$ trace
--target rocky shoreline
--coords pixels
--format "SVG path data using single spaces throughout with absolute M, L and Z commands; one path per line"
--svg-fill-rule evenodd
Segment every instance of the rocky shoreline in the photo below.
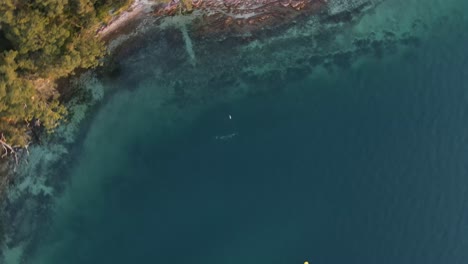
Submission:
M 353 13 L 375 5 L 382 0 L 377 1 L 363 0 L 256 0 L 249 1 L 237 0 L 192 0 L 186 1 L 172 0 L 167 3 L 160 3 L 156 0 L 136 0 L 129 9 L 116 17 L 106 26 L 99 29 L 97 34 L 107 42 L 111 42 L 121 36 L 129 33 L 146 18 L 150 18 L 158 20 L 171 17 L 188 15 L 192 34 L 204 38 L 227 36 L 238 36 L 247 37 L 254 33 L 273 29 L 277 27 L 297 22 L 301 17 L 321 14 L 336 22 L 345 22 L 352 19 Z M 188 8 L 186 2 L 190 3 Z

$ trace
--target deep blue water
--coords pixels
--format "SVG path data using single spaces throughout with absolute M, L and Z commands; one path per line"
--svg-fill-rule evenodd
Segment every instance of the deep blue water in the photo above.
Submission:
M 203 111 L 189 124 L 174 132 L 163 141 L 152 135 L 152 129 L 158 126 L 158 120 L 132 121 L 138 114 L 138 105 L 125 108 L 116 130 L 109 128 L 96 137 L 108 148 L 100 152 L 86 152 L 86 157 L 77 162 L 75 175 L 110 175 L 93 194 L 60 225 L 51 228 L 52 237 L 69 237 L 48 257 L 48 264 L 121 263 L 243 263 L 302 263 L 306 260 L 313 264 L 416 263 L 468 263 L 468 56 L 466 35 L 447 32 L 445 36 L 433 37 L 403 56 L 395 56 L 386 60 L 372 59 L 350 69 L 340 69 L 327 76 L 317 75 L 299 79 L 292 74 L 277 84 L 279 88 L 249 96 L 212 105 Z M 234 137 L 221 140 L 215 136 L 237 133 Z M 95 118 L 98 125 L 106 115 Z M 125 126 L 125 131 L 115 132 Z

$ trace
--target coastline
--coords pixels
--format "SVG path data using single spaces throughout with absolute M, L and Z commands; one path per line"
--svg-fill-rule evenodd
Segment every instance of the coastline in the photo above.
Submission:
M 97 30 L 97 36 L 103 40 L 112 41 L 112 37 L 110 35 L 121 28 L 125 26 L 133 20 L 137 19 L 141 16 L 149 13 L 153 11 L 153 7 L 157 4 L 151 2 L 147 0 L 134 0 L 134 1 L 127 10 L 125 10 L 120 14 L 113 18 L 111 20 L 108 25 L 101 28 Z
M 16 188 L 23 190 L 29 187 L 22 182 L 23 186 L 17 186 L 23 179 L 19 178 L 25 165 L 34 167 L 34 165 L 30 165 L 31 159 L 28 149 L 21 149 L 16 151 L 20 157 L 18 165 L 12 157 L 2 157 L 0 160 L 0 262 L 4 261 L 8 264 L 20 263 L 22 258 L 23 253 L 26 248 L 26 244 L 14 242 L 11 237 L 11 220 L 16 219 L 16 217 L 23 214 L 23 217 L 30 218 L 35 216 L 28 215 L 27 210 L 34 211 L 34 209 L 26 205 L 29 199 L 27 194 L 26 200 L 21 201 L 17 204 L 18 208 L 11 207 L 11 191 L 16 192 Z M 153 4 L 144 0 L 135 0 L 128 9 L 112 18 L 108 25 L 102 28 L 96 32 L 96 36 L 107 43 L 120 36 L 116 31 L 139 19 L 146 13 Z M 39 193 L 42 192 L 49 193 L 50 191 L 44 182 L 45 178 L 36 182 L 31 181 L 31 192 Z M 77 76 L 69 76 L 60 80 L 55 80 L 56 85 L 60 86 L 63 81 L 66 85 L 73 85 L 71 80 Z M 60 157 L 67 151 L 59 149 L 56 158 L 52 157 L 51 164 Z M 76 120 L 71 120 L 67 121 L 80 123 L 80 120 L 86 118 L 83 116 Z M 53 136 L 43 135 L 46 141 L 52 140 Z M 54 148 L 54 144 L 48 147 L 46 143 L 45 148 L 51 147 Z M 37 141 L 36 145 L 44 145 Z M 11 210 L 15 211 L 14 215 L 11 215 Z M 84 72 L 94 71 L 89 69 Z M 44 162 L 40 160 L 35 162 Z M 37 187 L 32 187 L 33 185 L 37 185 Z M 83 73 L 78 72 L 79 75 Z
M 134 0 L 134 1 L 127 10 L 124 11 L 120 14 L 111 19 L 110 23 L 106 26 L 96 32 L 96 37 L 105 40 L 112 41 L 111 35 L 117 30 L 124 26 L 128 23 L 142 15 L 145 10 L 151 6 L 148 1 L 142 0 Z M 12 158 L 8 157 L 2 157 L 0 160 L 0 202 L 3 200 L 7 185 L 11 184 L 10 182 L 12 175 L 15 171 L 17 165 Z M 70 76 L 65 79 L 72 78 L 72 76 Z M 61 81 L 59 80 L 55 80 L 54 82 Z M 19 153 L 21 157 L 23 153 Z
M 115 41 L 120 37 L 126 34 L 119 31 L 122 31 L 120 30 L 127 31 L 123 28 L 130 26 L 128 25 L 134 22 L 137 24 L 141 19 L 147 15 L 151 16 L 155 9 L 148 9 L 149 6 L 145 5 L 146 1 L 137 1 L 131 6 L 135 7 L 129 11 L 123 13 L 112 21 L 107 28 L 102 29 L 98 35 L 105 39 L 107 43 L 111 43 Z M 251 37 L 246 37 L 248 43 L 254 43 Z M 101 95 L 97 94 L 96 98 L 98 101 Z M 119 44 L 125 46 L 126 41 Z M 87 76 L 91 79 L 96 77 L 91 75 L 92 76 Z M 174 78 L 175 74 L 168 77 L 169 78 Z M 59 149 L 57 153 L 60 153 L 60 151 L 64 151 Z M 84 76 L 82 77 L 85 79 L 88 77 Z M 87 117 L 82 117 L 82 120 Z M 130 28 L 129 31 L 133 31 Z M 194 93 L 197 91 L 195 89 Z M 84 114 L 88 115 L 89 113 Z
M 171 1 L 167 3 L 162 3 L 149 0 L 134 0 L 127 9 L 114 16 L 107 25 L 96 30 L 96 36 L 106 42 L 110 54 L 103 59 L 108 59 L 118 55 L 112 53 L 119 53 L 118 48 L 126 46 L 127 41 L 131 42 L 133 38 L 137 38 L 138 32 L 134 32 L 142 23 L 145 18 L 149 18 L 153 21 L 165 17 L 169 18 L 168 25 L 172 23 L 177 27 L 190 24 L 194 27 L 194 33 L 192 37 L 202 41 L 205 38 L 218 38 L 222 40 L 229 36 L 240 38 L 242 42 L 253 42 L 251 35 L 255 30 L 267 31 L 273 20 L 279 25 L 286 23 L 289 15 L 295 14 L 288 18 L 292 20 L 298 15 L 302 14 L 307 15 L 320 12 L 320 8 L 315 4 L 322 4 L 322 0 L 300 0 L 296 1 L 262 0 L 246 3 L 236 0 L 230 0 L 228 5 L 221 4 L 219 0 L 193 1 L 193 10 L 190 10 L 191 15 L 182 15 L 180 21 L 175 17 L 180 1 Z M 16 179 L 12 178 L 17 166 L 10 158 L 0 159 L 0 188 L 14 183 Z M 54 82 L 63 82 L 67 87 L 76 76 L 70 76 Z M 96 71 L 93 69 L 88 70 L 77 70 L 78 76 L 83 72 Z M 4 197 L 4 190 L 0 189 L 0 198 Z M 27 151 L 18 154 L 23 157 L 27 156 Z M 68 100 L 73 100 L 73 94 L 69 96 Z M 189 37 L 183 41 L 191 41 Z M 368 0 L 353 0 L 359 2 Z M 231 10 L 238 10 L 237 13 Z M 278 15 L 273 14 L 278 11 Z

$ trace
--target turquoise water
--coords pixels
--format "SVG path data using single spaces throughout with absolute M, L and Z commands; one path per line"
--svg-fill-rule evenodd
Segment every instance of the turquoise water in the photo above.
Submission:
M 456 11 L 467 5 L 459 1 L 448 2 L 446 10 L 438 0 L 432 2 L 442 13 L 439 18 L 421 22 L 430 28 L 399 40 L 389 39 L 353 50 L 346 56 L 311 56 L 305 51 L 313 45 L 304 36 L 280 40 L 267 45 L 268 40 L 247 47 L 193 40 L 196 62 L 188 60 L 182 36 L 173 32 L 148 34 L 121 64 L 118 76 L 102 78 L 102 84 L 115 90 L 112 96 L 103 102 L 92 119 L 67 173 L 71 179 L 65 194 L 58 200 L 53 223 L 32 254 L 28 263 L 67 264 L 98 263 L 302 263 L 306 260 L 313 263 L 467 263 L 468 259 L 468 86 L 467 16 Z M 333 32 L 340 37 L 323 39 L 338 50 L 346 47 L 350 33 L 365 36 L 367 27 L 389 24 L 397 36 L 406 22 L 423 18 L 401 13 L 400 23 L 390 24 L 387 14 L 400 14 L 396 8 L 401 2 L 390 0 L 352 27 Z M 409 5 L 404 9 L 429 13 L 426 5 L 420 8 Z M 291 50 L 284 49 L 289 40 Z

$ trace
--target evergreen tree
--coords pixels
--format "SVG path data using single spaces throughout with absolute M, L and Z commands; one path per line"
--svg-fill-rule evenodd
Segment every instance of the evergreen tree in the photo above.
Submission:
M 89 68 L 98 65 L 99 59 L 106 53 L 104 43 L 96 37 L 94 33 L 98 24 L 108 19 L 111 13 L 130 3 L 130 0 L 0 0 L 0 36 L 9 42 L 0 46 L 5 50 L 0 50 L 0 133 L 10 145 L 25 146 L 28 142 L 28 132 L 32 126 L 39 125 L 50 131 L 54 128 L 65 113 L 65 109 L 60 105 L 55 92 L 43 93 L 32 85 L 37 78 L 44 78 L 52 80 L 70 75 L 76 68 Z

